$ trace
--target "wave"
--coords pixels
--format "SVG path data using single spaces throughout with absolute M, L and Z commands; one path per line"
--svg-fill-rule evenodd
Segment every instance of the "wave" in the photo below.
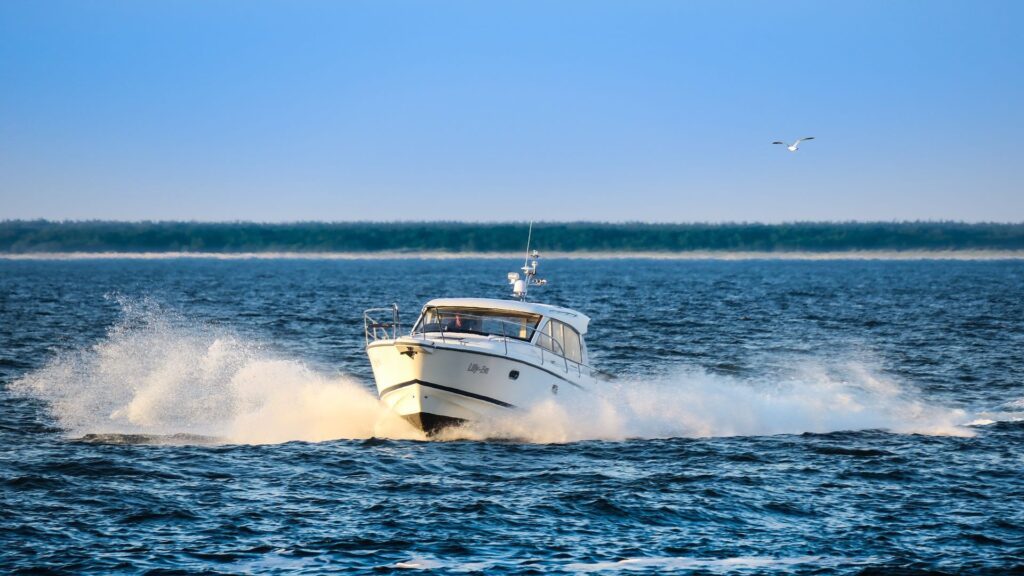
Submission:
M 570 562 L 560 568 L 571 573 L 610 572 L 694 571 L 716 573 L 756 570 L 770 570 L 775 571 L 799 567 L 828 568 L 863 565 L 876 561 L 876 558 L 850 558 L 819 556 L 780 557 L 757 556 L 742 556 L 722 558 L 668 557 L 655 556 L 628 558 L 612 561 Z M 467 572 L 483 571 L 502 567 L 510 563 L 498 562 L 460 562 L 425 556 L 418 556 L 391 565 L 394 569 L 413 570 Z M 514 566 L 543 568 L 517 559 Z
M 323 374 L 299 359 L 283 357 L 259 343 L 225 329 L 198 324 L 147 301 L 122 301 L 123 318 L 95 345 L 57 355 L 46 366 L 12 383 L 13 392 L 45 400 L 54 419 L 69 435 L 87 441 L 121 443 L 271 443 L 371 438 L 426 439 L 423 435 L 383 406 L 367 384 L 347 374 Z M 958 409 L 942 406 L 857 362 L 834 367 L 809 363 L 786 377 L 740 378 L 713 374 L 683 366 L 668 376 L 623 378 L 570 407 L 550 401 L 502 417 L 444 432 L 440 440 L 507 438 L 544 443 L 589 440 L 820 433 L 847 430 L 883 429 L 891 432 L 970 436 L 978 418 Z
M 1024 422 L 1024 398 L 1006 402 L 998 406 L 994 410 L 979 412 L 973 416 L 975 418 L 966 425 L 971 426 L 986 426 L 1002 422 Z

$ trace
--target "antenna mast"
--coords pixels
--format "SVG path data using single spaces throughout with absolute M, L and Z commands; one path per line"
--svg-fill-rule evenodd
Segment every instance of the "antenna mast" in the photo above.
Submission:
M 530 246 L 532 238 L 532 231 L 533 221 L 531 221 L 529 225 L 528 234 L 528 239 L 526 247 L 526 255 L 524 259 L 524 268 L 523 266 L 524 272 L 528 265 L 530 256 Z
M 522 268 L 523 278 L 516 272 L 509 273 L 508 276 L 509 283 L 513 286 L 513 297 L 517 298 L 522 301 L 526 301 L 527 294 L 529 286 L 539 286 L 547 284 L 547 280 L 536 278 L 537 264 L 541 254 L 536 250 L 530 251 L 530 246 L 532 239 L 532 231 L 533 221 L 531 221 L 529 228 L 525 260 Z

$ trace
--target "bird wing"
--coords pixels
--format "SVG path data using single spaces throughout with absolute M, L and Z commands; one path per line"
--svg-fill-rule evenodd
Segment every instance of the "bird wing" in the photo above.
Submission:
M 805 138 L 798 139 L 797 142 L 798 143 L 802 141 L 811 140 L 816 138 L 814 137 L 803 137 Z
M 785 145 L 785 143 L 780 141 L 775 141 L 771 143 L 774 144 L 780 144 Z

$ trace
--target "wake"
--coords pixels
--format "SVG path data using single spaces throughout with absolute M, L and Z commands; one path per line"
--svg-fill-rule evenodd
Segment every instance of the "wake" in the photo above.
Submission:
M 368 385 L 344 374 L 323 374 L 298 359 L 282 357 L 259 343 L 221 329 L 196 325 L 151 305 L 123 303 L 124 315 L 103 340 L 86 348 L 57 355 L 44 367 L 12 383 L 12 392 L 44 400 L 57 424 L 71 437 L 100 442 L 129 443 L 230 443 L 253 444 L 371 438 L 425 439 L 424 435 L 382 406 Z M 644 438 L 745 436 L 879 429 L 900 433 L 971 436 L 974 432 L 964 424 L 981 424 L 964 411 L 939 405 L 856 362 L 837 367 L 808 364 L 787 377 L 740 378 L 710 374 L 697 368 L 681 367 L 669 376 L 628 378 L 608 384 L 582 402 L 568 407 L 550 401 L 495 419 L 444 432 L 440 440 L 504 438 L 543 443 Z
M 580 404 L 567 406 L 548 401 L 520 415 L 510 416 L 492 423 L 477 423 L 455 432 L 473 439 L 507 435 L 537 442 L 568 442 L 592 439 L 615 440 L 641 438 L 751 436 L 867 430 L 884 430 L 895 433 L 958 436 L 972 436 L 974 431 L 962 425 L 970 419 L 964 410 L 937 405 L 885 378 L 875 375 L 859 362 L 826 369 L 812 364 L 803 367 L 788 378 L 745 379 L 708 373 L 698 368 L 682 367 L 669 376 L 620 380 Z

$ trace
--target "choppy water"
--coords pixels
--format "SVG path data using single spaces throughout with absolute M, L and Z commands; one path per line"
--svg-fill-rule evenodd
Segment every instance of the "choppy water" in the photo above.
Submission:
M 583 406 L 541 406 L 515 421 L 467 430 L 445 441 L 426 442 L 377 406 L 362 345 L 361 310 L 398 301 L 408 323 L 424 300 L 441 295 L 504 296 L 503 278 L 516 262 L 480 261 L 130 261 L 0 261 L 0 570 L 75 573 L 294 573 L 411 571 L 510 573 L 669 571 L 689 573 L 1005 573 L 1024 569 L 1024 262 L 798 262 L 548 261 L 542 268 L 551 283 L 537 298 L 579 309 L 593 316 L 589 345 L 597 366 L 622 377 Z

